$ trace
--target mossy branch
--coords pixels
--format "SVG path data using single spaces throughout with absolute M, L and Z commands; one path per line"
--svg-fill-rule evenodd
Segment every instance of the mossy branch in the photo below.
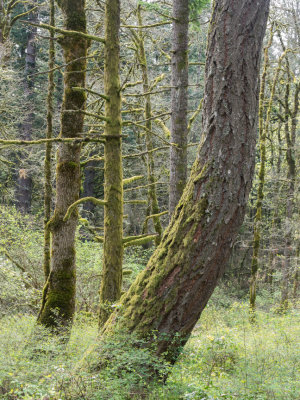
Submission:
M 105 39 L 103 38 L 77 31 L 67 30 L 66 30 L 46 24 L 42 23 L 35 23 L 27 21 L 21 21 L 22 23 L 51 31 L 53 31 L 57 33 L 59 33 L 65 36 L 81 38 L 98 42 L 106 44 L 105 43 Z
M 172 23 L 171 19 L 170 21 L 164 21 L 157 23 L 146 25 L 138 25 L 140 26 L 134 25 L 121 25 L 121 28 L 139 29 L 144 29 L 158 27 L 160 26 L 172 24 Z
M 152 235 L 150 235 L 138 237 L 134 239 L 134 237 L 131 238 L 133 239 L 126 242 L 122 242 L 124 243 L 124 247 L 134 246 L 141 245 L 148 243 L 155 240 L 156 239 L 158 235 L 156 234 Z M 125 238 L 125 240 L 128 239 L 130 238 Z
M 130 124 L 140 128 L 149 133 L 160 139 L 161 141 L 170 146 L 176 146 L 176 145 L 169 142 L 158 134 L 153 131 L 149 129 L 145 126 L 139 123 L 137 123 L 133 121 L 127 121 L 123 122 L 123 125 L 128 126 L 126 125 L 130 125 Z M 139 121 L 142 122 L 148 122 L 145 120 L 143 121 Z M 154 119 L 156 117 L 154 117 L 150 119 Z
M 137 113 L 142 113 L 144 110 L 144 108 L 135 108 L 137 109 L 132 109 L 124 110 L 123 109 L 122 114 L 126 114 Z
M 167 146 L 163 146 L 157 147 L 147 151 L 147 150 L 142 152 L 136 153 L 125 155 L 123 157 L 124 159 L 129 158 L 141 157 L 142 156 L 147 154 L 152 153 L 156 151 L 169 149 L 170 147 L 170 145 L 165 145 Z
M 58 143 L 87 143 L 92 142 L 101 143 L 105 143 L 105 139 L 97 138 L 87 138 L 76 137 L 74 138 L 54 138 L 48 139 L 28 140 L 12 140 L 0 139 L 0 144 L 7 145 L 37 145 L 51 142 Z
M 150 91 L 154 89 L 154 86 L 155 88 L 158 84 L 159 83 L 165 78 L 165 74 L 164 73 L 154 79 L 149 86 L 149 89 Z
M 19 14 L 12 18 L 11 22 L 10 23 L 10 28 L 12 28 L 15 23 L 21 18 L 29 14 L 38 9 L 38 6 L 33 7 L 32 9 L 28 10 L 23 13 Z
M 97 205 L 105 206 L 107 203 L 106 201 L 98 199 L 94 197 L 86 197 L 80 199 L 75 202 L 70 206 L 69 207 L 63 220 L 65 222 L 69 219 L 72 213 L 77 206 L 85 202 L 90 201 Z
M 127 200 L 129 201 L 124 201 L 124 204 L 146 204 L 148 203 L 147 200 Z
M 138 176 L 134 176 L 129 178 L 123 179 L 123 186 L 125 186 L 130 184 L 138 180 L 140 180 L 144 178 L 144 175 L 140 175 Z
M 192 126 L 192 125 L 199 114 L 201 112 L 203 103 L 203 98 L 202 98 L 199 103 L 198 107 L 192 115 L 189 120 L 187 128 L 187 134 L 189 134 L 191 130 Z
M 80 164 L 82 167 L 87 165 L 88 163 L 93 162 L 97 162 L 104 161 L 104 157 L 92 157 L 86 160 L 81 162 Z
M 79 110 L 63 110 L 64 113 L 77 113 L 79 112 L 85 115 L 101 120 L 106 122 L 110 122 L 109 118 L 106 117 L 102 115 L 98 114 L 91 113 L 84 110 L 83 110 L 77 109 Z
M 166 116 L 170 116 L 171 114 L 171 112 L 168 112 L 164 113 L 150 117 L 146 119 L 139 121 L 137 122 L 142 123 L 144 123 L 148 121 L 153 120 L 157 118 L 160 118 Z M 135 124 L 134 121 L 124 121 L 123 124 L 125 126 L 133 124 L 133 125 Z
M 126 189 L 124 189 L 124 192 L 126 192 L 140 189 L 152 187 L 150 186 L 160 185 L 158 184 L 163 185 L 167 185 L 170 183 L 166 182 L 154 182 L 149 184 L 143 185 L 142 185 Z
M 155 218 L 160 217 L 164 215 L 168 214 L 168 211 L 165 211 L 155 214 L 150 215 L 146 217 L 145 222 L 152 218 Z
M 171 89 L 160 89 L 162 90 L 147 91 L 149 92 L 139 93 L 131 93 L 123 94 L 123 96 L 128 97 L 144 97 L 152 94 L 156 94 L 163 93 L 170 90 Z
M 169 139 L 171 137 L 171 133 L 170 131 L 163 121 L 159 119 L 155 119 L 154 121 L 163 131 L 167 139 Z
M 121 89 L 122 91 L 126 89 L 127 88 L 134 87 L 143 83 L 143 81 L 139 80 L 140 81 L 132 82 L 128 82 L 122 85 Z
M 72 90 L 77 91 L 83 91 L 99 97 L 107 101 L 110 101 L 109 97 L 105 95 L 100 93 L 86 88 L 78 87 L 73 87 Z

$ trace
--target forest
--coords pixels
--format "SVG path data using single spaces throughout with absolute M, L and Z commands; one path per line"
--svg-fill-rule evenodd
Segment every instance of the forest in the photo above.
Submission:
M 294 0 L 0 0 L 0 400 L 300 400 L 300 316 L 299 312 L 300 200 L 300 126 L 299 122 L 300 62 L 300 2 Z

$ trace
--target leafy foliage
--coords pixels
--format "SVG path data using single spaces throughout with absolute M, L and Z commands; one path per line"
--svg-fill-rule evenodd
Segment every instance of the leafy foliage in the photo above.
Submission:
M 57 339 L 41 328 L 33 338 L 31 333 L 35 323 L 34 317 L 27 315 L 6 316 L 1 319 L 0 330 L 0 392 L 3 399 L 10 400 L 35 400 L 48 398 L 52 400 L 107 399 L 125 400 L 129 399 L 170 400 L 182 399 L 201 400 L 245 400 L 296 400 L 300 389 L 297 374 L 299 367 L 299 350 L 296 343 L 300 334 L 299 313 L 291 310 L 287 315 L 278 315 L 271 310 L 259 311 L 256 326 L 249 324 L 247 304 L 236 300 L 220 287 L 211 299 L 200 323 L 194 331 L 180 359 L 173 368 L 165 385 L 149 384 L 147 377 L 150 371 L 158 371 L 162 374 L 171 367 L 158 359 L 134 336 L 121 331 L 113 338 L 107 339 L 101 350 L 105 356 L 106 363 L 101 370 L 86 372 L 76 367 L 87 349 L 92 345 L 97 334 L 97 320 L 85 313 L 78 313 L 69 343 L 66 349 Z

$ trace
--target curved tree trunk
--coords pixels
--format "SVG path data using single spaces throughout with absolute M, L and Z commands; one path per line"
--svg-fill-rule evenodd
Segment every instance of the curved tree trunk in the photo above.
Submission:
M 169 214 L 171 218 L 175 208 L 179 201 L 185 187 L 187 176 L 187 129 L 188 81 L 188 37 L 189 15 L 189 0 L 173 0 L 173 38 L 172 61 L 172 90 L 171 94 L 172 100 L 171 133 L 171 142 L 178 146 L 171 146 L 170 153 L 170 182 L 169 205 Z
M 258 81 L 262 42 L 265 30 L 269 6 L 269 1 L 243 0 L 215 0 L 208 40 L 205 91 L 203 110 L 203 129 L 202 142 L 186 188 L 160 244 L 149 261 L 147 267 L 137 278 L 129 290 L 121 299 L 122 307 L 111 316 L 104 327 L 103 334 L 107 334 L 115 329 L 117 320 L 125 328 L 147 339 L 154 330 L 156 339 L 153 344 L 158 355 L 163 355 L 172 362 L 176 360 L 181 345 L 185 343 L 208 301 L 217 283 L 219 277 L 223 274 L 232 246 L 243 220 L 253 175 L 256 136 L 257 132 Z
M 58 323 L 68 326 L 72 321 L 75 309 L 75 285 L 76 281 L 75 258 L 75 234 L 78 217 L 77 211 L 72 213 L 71 217 L 64 223 L 63 219 L 69 206 L 79 199 L 80 187 L 80 155 L 81 145 L 75 142 L 71 144 L 61 144 L 58 151 L 56 177 L 56 203 L 54 215 L 50 222 L 50 227 L 52 234 L 51 263 L 51 269 L 49 277 L 44 289 L 42 306 L 38 321 L 46 326 L 56 328 Z M 77 111 L 85 108 L 85 93 L 80 91 L 74 91 L 72 87 L 85 87 L 86 56 L 88 43 L 86 39 L 64 35 L 59 41 L 63 48 L 66 67 L 64 78 L 64 95 L 62 107 L 61 128 L 61 138 L 67 138 L 78 137 L 82 133 L 84 120 L 83 113 Z M 75 31 L 86 32 L 85 0 L 65 0 L 58 2 L 63 12 L 65 29 Z

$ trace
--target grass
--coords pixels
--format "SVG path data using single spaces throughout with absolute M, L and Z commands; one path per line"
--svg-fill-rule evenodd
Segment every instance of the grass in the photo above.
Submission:
M 279 315 L 272 312 L 258 311 L 256 325 L 249 324 L 248 304 L 235 302 L 227 309 L 215 307 L 212 300 L 201 317 L 199 326 L 195 329 L 194 333 L 179 362 L 175 367 L 169 381 L 170 382 L 187 384 L 204 390 L 212 399 L 265 400 L 294 400 L 299 399 L 300 388 L 299 377 L 300 357 L 299 340 L 300 334 L 299 313 L 292 311 L 284 315 Z M 187 398 L 199 398 L 191 396 Z
M 201 399 L 220 400 L 298 400 L 300 391 L 299 376 L 300 358 L 299 339 L 300 335 L 299 312 L 295 309 L 281 315 L 271 310 L 258 310 L 255 326 L 249 323 L 247 303 L 235 302 L 228 295 L 225 301 L 220 301 L 226 295 L 218 288 L 202 316 L 179 360 L 172 369 L 167 382 L 164 386 L 155 384 L 148 396 L 151 400 Z M 93 374 L 75 371 L 74 367 L 95 339 L 97 332 L 97 321 L 83 313 L 77 316 L 70 341 L 66 349 L 60 346 L 57 341 L 45 332 L 40 332 L 41 338 L 34 343 L 35 349 L 34 353 L 26 347 L 26 342 L 32 341 L 31 333 L 35 322 L 34 317 L 23 314 L 3 317 L 0 324 L 0 398 L 22 400 L 36 399 L 119 400 L 145 398 L 130 389 L 138 384 L 143 383 L 143 366 L 149 362 L 151 356 L 131 347 L 130 341 L 122 336 L 109 345 L 109 351 L 117 351 L 121 368 L 115 363 L 107 366 L 101 371 Z M 126 354 L 121 354 L 126 346 Z M 40 354 L 36 358 L 33 354 Z

